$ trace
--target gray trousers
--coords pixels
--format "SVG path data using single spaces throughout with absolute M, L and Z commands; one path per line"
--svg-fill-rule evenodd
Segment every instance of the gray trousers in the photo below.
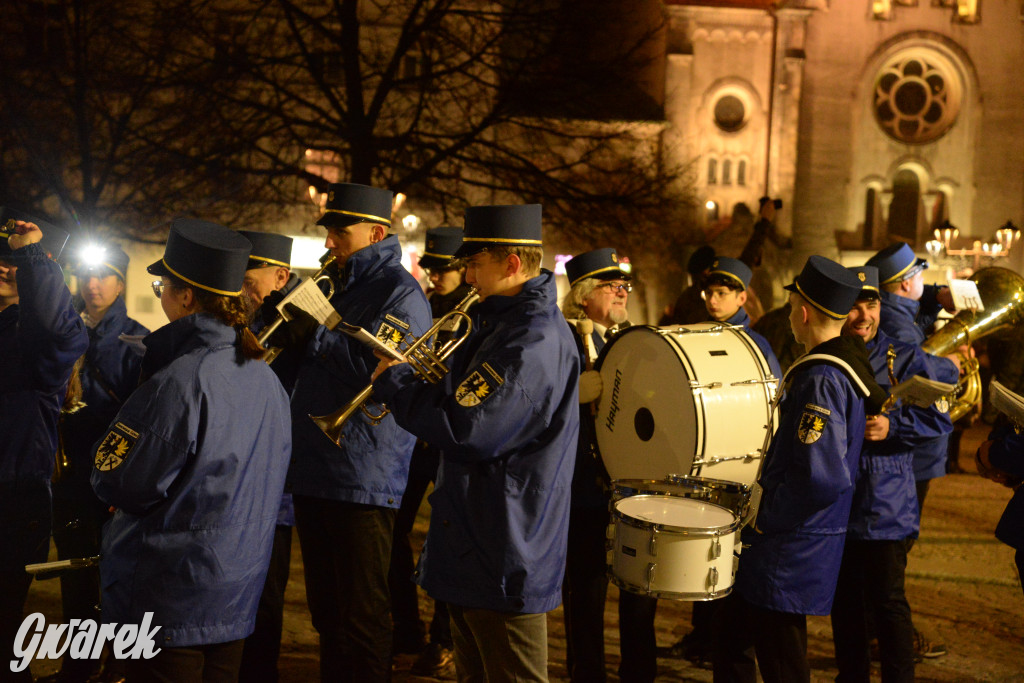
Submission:
M 465 608 L 449 604 L 457 675 L 459 683 L 520 683 L 525 681 L 547 683 L 547 615 L 509 613 L 490 610 Z

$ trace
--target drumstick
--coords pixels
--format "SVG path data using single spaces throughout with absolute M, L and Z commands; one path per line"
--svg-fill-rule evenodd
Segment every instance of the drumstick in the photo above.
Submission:
M 587 359 L 586 364 L 586 370 L 593 370 L 593 360 L 597 354 L 592 335 L 594 329 L 592 320 L 584 318 L 576 321 L 575 327 L 582 340 Z

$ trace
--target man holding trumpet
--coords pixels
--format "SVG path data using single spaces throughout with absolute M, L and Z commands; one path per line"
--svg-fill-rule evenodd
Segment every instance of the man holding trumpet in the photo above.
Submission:
M 303 556 L 308 602 L 314 626 L 320 635 L 321 680 L 328 681 L 382 681 L 390 679 L 392 635 L 387 582 L 394 520 L 405 488 L 415 438 L 401 429 L 390 415 L 376 423 L 359 413 L 344 424 L 340 449 L 308 417 L 327 414 L 346 404 L 370 383 L 377 360 L 367 346 L 338 331 L 328 329 L 295 305 L 286 305 L 293 318 L 279 327 L 268 342 L 302 358 L 292 395 L 293 453 L 287 483 L 294 497 L 297 528 Z M 430 311 L 421 287 L 402 265 L 398 237 L 390 235 L 392 191 L 356 184 L 340 183 L 330 185 L 325 211 L 317 223 L 327 229 L 325 246 L 335 258 L 335 292 L 329 301 L 345 322 L 363 328 L 391 347 L 408 336 L 418 337 L 430 327 Z
M 574 338 L 557 307 L 554 273 L 541 270 L 541 207 L 537 205 L 469 207 L 466 211 L 464 245 L 456 255 L 467 257 L 467 281 L 478 289 L 481 301 L 472 311 L 472 331 L 449 360 L 451 373 L 436 385 L 422 382 L 409 364 L 382 360 L 375 374 L 374 395 L 388 405 L 398 424 L 442 450 L 441 464 L 432 500 L 431 523 L 416 579 L 432 598 L 449 602 L 458 677 L 469 680 L 547 680 L 547 612 L 559 605 L 565 563 L 570 491 L 579 421 L 577 391 L 579 365 Z

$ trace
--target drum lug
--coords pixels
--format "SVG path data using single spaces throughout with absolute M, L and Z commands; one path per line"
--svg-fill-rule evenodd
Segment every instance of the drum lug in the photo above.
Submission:
M 650 556 L 655 557 L 657 556 L 657 544 L 656 540 L 657 536 L 657 529 L 652 529 L 649 543 L 649 547 L 648 551 Z
M 645 591 L 649 594 L 654 583 L 654 578 L 656 563 L 649 563 L 647 571 Z
M 689 384 L 690 388 L 695 390 L 704 389 L 708 389 L 721 388 L 723 383 L 719 382 L 715 382 L 701 383 L 695 380 L 690 380 Z
M 712 540 L 709 559 L 713 560 L 717 559 L 721 557 L 721 547 L 720 538 L 716 535 Z
M 707 582 L 709 590 L 708 591 L 709 593 L 713 593 L 719 579 L 719 573 L 716 567 L 710 567 L 708 573 Z

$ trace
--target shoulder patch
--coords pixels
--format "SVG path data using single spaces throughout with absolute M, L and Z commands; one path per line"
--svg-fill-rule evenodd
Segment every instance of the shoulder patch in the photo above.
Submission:
M 376 338 L 389 347 L 389 348 L 397 350 L 406 337 L 405 331 L 410 327 L 406 324 L 401 322 L 389 315 L 386 315 L 386 322 L 383 322 L 376 333 Z
M 480 369 L 473 372 L 460 383 L 455 392 L 456 403 L 464 407 L 472 407 L 480 404 L 490 397 L 499 386 L 504 383 L 504 379 L 486 362 L 481 365 Z
M 827 426 L 828 416 L 811 410 L 806 410 L 802 413 L 798 429 L 798 437 L 801 442 L 805 444 L 812 444 L 819 440 Z M 816 407 L 809 404 L 808 407 Z
M 101 471 L 107 471 L 115 469 L 123 464 L 139 439 L 139 434 L 119 421 L 106 435 L 97 449 L 94 462 L 95 468 Z

